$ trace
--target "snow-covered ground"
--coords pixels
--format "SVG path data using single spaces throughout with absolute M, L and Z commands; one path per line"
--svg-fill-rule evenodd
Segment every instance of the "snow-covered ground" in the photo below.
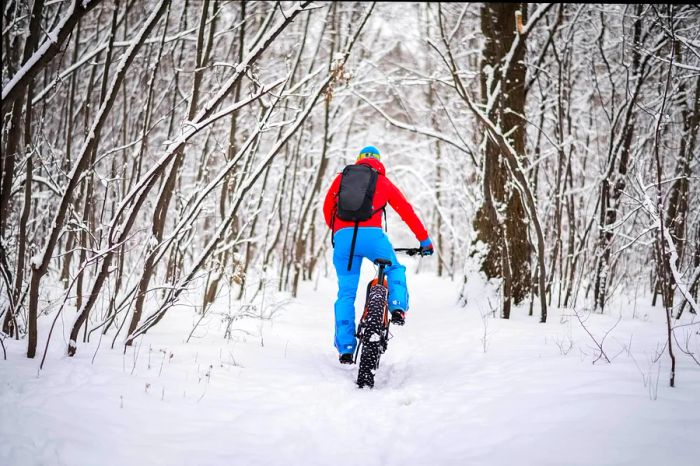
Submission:
M 222 315 L 229 311 L 224 298 L 186 344 L 185 340 L 196 317 L 191 307 L 182 306 L 125 353 L 109 349 L 110 339 L 80 345 L 75 358 L 64 357 L 65 343 L 58 334 L 44 369 L 38 375 L 38 362 L 25 359 L 26 343 L 7 340 L 8 360 L 0 363 L 0 464 L 5 465 L 411 465 L 696 465 L 700 456 L 700 369 L 688 356 L 678 353 L 677 388 L 668 388 L 669 360 L 666 352 L 653 362 L 665 343 L 663 313 L 644 304 L 612 305 L 608 315 L 594 315 L 578 310 L 592 334 L 599 339 L 612 328 L 603 345 L 612 362 L 598 361 L 596 347 L 571 310 L 552 310 L 547 325 L 518 308 L 510 321 L 486 317 L 489 297 L 495 307 L 494 291 L 474 275 L 469 284 L 469 305 L 464 308 L 455 305 L 459 284 L 427 273 L 414 274 L 415 262 L 408 260 L 412 308 L 405 327 L 393 329 L 394 337 L 378 371 L 375 389 L 358 390 L 355 385 L 356 367 L 340 366 L 332 344 L 334 276 L 303 285 L 299 298 L 289 301 L 269 320 L 234 320 L 231 339 L 225 339 Z M 689 330 L 690 347 L 697 350 L 699 335 Z M 364 277 L 371 275 L 371 266 L 364 264 Z

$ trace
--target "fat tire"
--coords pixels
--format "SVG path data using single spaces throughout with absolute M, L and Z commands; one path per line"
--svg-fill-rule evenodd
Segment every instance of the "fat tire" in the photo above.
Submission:
M 369 291 L 367 299 L 367 313 L 362 328 L 360 358 L 358 373 L 357 384 L 359 388 L 368 387 L 373 389 L 374 383 L 374 374 L 378 367 L 381 354 L 385 348 L 384 342 L 385 336 L 384 337 L 385 329 L 383 323 L 386 301 L 387 289 L 381 285 L 375 285 Z

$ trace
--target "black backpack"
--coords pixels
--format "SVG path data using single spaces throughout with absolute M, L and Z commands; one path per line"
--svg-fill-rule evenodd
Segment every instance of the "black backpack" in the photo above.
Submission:
M 342 220 L 356 222 L 365 221 L 371 218 L 375 212 L 372 203 L 376 187 L 378 176 L 377 171 L 366 165 L 347 165 L 343 171 L 339 190 L 336 215 Z
M 336 215 L 340 220 L 355 222 L 355 223 L 348 264 L 348 271 L 351 270 L 359 222 L 368 220 L 378 211 L 384 209 L 384 206 L 375 210 L 373 207 L 373 200 L 376 188 L 378 177 L 378 172 L 372 168 L 366 165 L 361 164 L 359 165 L 348 165 L 343 169 L 338 196 Z

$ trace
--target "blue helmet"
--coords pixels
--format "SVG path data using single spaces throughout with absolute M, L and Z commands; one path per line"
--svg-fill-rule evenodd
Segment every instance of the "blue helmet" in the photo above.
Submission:
M 362 159 L 370 157 L 374 158 L 378 160 L 381 160 L 380 152 L 379 151 L 376 147 L 372 146 L 367 146 L 362 149 L 361 150 L 359 154 L 357 159 L 358 161 Z

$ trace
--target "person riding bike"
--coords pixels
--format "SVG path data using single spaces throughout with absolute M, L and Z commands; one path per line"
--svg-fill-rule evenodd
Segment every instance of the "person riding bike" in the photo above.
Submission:
M 426 229 L 403 194 L 386 176 L 386 171 L 381 159 L 379 150 L 373 146 L 367 146 L 361 150 L 355 164 L 368 166 L 376 173 L 371 215 L 368 220 L 357 222 L 342 220 L 338 215 L 338 201 L 343 177 L 342 173 L 337 175 L 326 195 L 323 207 L 323 211 L 326 223 L 332 231 L 334 251 L 333 260 L 338 280 L 338 293 L 335 305 L 335 346 L 339 353 L 339 361 L 344 364 L 352 364 L 357 342 L 355 336 L 355 301 L 359 279 L 362 259 L 366 258 L 372 261 L 378 258 L 391 260 L 392 265 L 386 268 L 389 286 L 388 307 L 393 324 L 403 325 L 405 321 L 405 314 L 408 309 L 408 293 L 406 284 L 405 267 L 398 262 L 392 245 L 382 228 L 382 213 L 388 204 L 395 210 L 411 230 L 419 242 L 421 255 L 429 255 L 433 253 L 433 246 Z

